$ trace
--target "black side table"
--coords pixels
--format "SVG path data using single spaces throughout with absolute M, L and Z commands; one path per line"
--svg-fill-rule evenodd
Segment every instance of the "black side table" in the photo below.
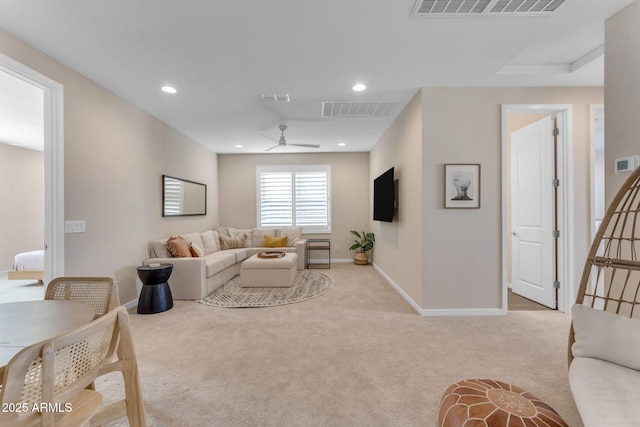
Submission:
M 173 301 L 171 291 L 167 282 L 172 272 L 173 264 L 164 263 L 159 265 L 144 265 L 137 267 L 137 273 L 143 285 L 141 291 L 138 302 L 137 314 L 150 314 L 163 312 L 173 308 Z

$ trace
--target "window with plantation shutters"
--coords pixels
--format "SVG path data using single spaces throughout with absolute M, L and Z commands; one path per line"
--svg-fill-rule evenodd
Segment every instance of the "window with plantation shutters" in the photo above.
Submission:
M 330 165 L 302 165 L 300 166 L 258 166 L 256 171 L 257 185 L 257 223 L 259 228 L 303 226 L 303 233 L 322 233 L 331 231 L 330 204 Z

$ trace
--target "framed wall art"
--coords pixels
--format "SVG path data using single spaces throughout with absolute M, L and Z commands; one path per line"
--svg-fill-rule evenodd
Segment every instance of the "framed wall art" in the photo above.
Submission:
M 480 164 L 445 164 L 445 208 L 480 208 L 480 197 L 481 183 Z

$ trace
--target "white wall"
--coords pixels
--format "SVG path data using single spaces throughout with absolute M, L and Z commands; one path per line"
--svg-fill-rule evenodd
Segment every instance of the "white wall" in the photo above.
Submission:
M 220 225 L 242 228 L 256 228 L 256 165 L 326 164 L 331 165 L 332 234 L 311 235 L 305 234 L 304 238 L 330 238 L 332 247 L 331 259 L 352 259 L 354 254 L 347 249 L 354 243 L 350 230 L 367 230 L 371 212 L 369 198 L 369 153 L 321 153 L 299 154 L 250 154 L 244 155 L 236 154 L 218 155 L 220 182 Z M 325 257 L 318 253 L 313 256 Z
M 0 30 L 0 52 L 58 82 L 64 86 L 64 138 L 65 220 L 86 220 L 86 233 L 67 234 L 65 238 L 65 275 L 110 276 L 116 279 L 120 288 L 120 298 L 123 303 L 136 298 L 136 267 L 148 256 L 147 244 L 149 240 L 183 232 L 204 230 L 218 224 L 218 188 L 217 155 L 184 135 L 5 31 Z M 162 208 L 161 175 L 166 174 L 208 184 L 208 216 L 162 218 Z
M 371 178 L 394 165 L 401 171 L 400 220 L 396 223 L 371 225 L 377 236 L 375 262 L 427 315 L 458 311 L 466 313 L 477 311 L 501 309 L 502 295 L 501 140 L 501 105 L 506 104 L 573 104 L 573 114 L 574 246 L 573 268 L 575 277 L 580 277 L 589 242 L 589 106 L 603 101 L 603 88 L 422 88 L 419 94 L 408 105 L 371 152 Z M 481 209 L 444 209 L 444 167 L 445 163 L 481 163 Z M 398 265 L 394 271 L 392 260 Z
M 12 269 L 14 257 L 17 253 L 42 249 L 44 244 L 44 164 L 42 152 L 22 148 L 0 143 L 0 198 L 2 205 L 0 212 L 0 235 L 2 239 L 0 246 L 0 271 Z
M 372 198 L 373 180 L 391 167 L 394 167 L 394 176 L 398 181 L 398 208 L 397 215 L 391 223 L 370 220 L 370 229 L 375 233 L 376 239 L 373 259 L 377 267 L 381 270 L 418 306 L 422 306 L 424 297 L 423 278 L 423 228 L 427 219 L 423 216 L 422 202 L 424 193 L 423 170 L 422 166 L 423 160 L 422 94 L 419 90 L 416 95 L 408 104 L 370 152 L 369 190 Z
M 624 174 L 616 175 L 614 171 L 614 159 L 634 155 L 640 155 L 640 121 L 638 117 L 640 106 L 640 2 L 636 1 L 631 4 L 606 21 L 605 28 L 605 110 L 606 117 L 605 134 L 605 184 L 606 206 L 609 204 L 628 175 Z

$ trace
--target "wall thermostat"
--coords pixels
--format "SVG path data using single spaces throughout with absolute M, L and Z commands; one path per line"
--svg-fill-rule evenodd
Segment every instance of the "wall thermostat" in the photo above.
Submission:
M 615 160 L 615 173 L 618 174 L 624 173 L 631 172 L 639 165 L 640 161 L 640 157 L 637 155 L 631 156 L 620 158 Z

